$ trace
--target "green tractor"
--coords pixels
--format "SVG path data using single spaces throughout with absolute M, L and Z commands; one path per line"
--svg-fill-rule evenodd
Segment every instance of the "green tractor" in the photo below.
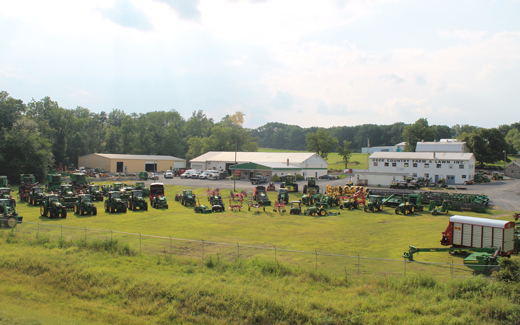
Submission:
M 199 200 L 198 199 L 196 205 L 195 203 L 194 212 L 197 213 L 208 214 L 212 213 L 212 209 L 210 209 L 210 208 L 200 204 Z
M 502 173 L 494 172 L 492 174 L 492 180 L 502 180 L 504 179 L 504 175 Z
M 168 205 L 167 200 L 165 196 L 154 196 L 151 202 L 152 207 L 157 208 L 155 209 L 164 208 L 168 209 Z
M 401 213 L 405 215 L 412 214 L 415 212 L 415 205 L 414 205 L 409 202 L 405 201 L 406 202 L 403 202 L 398 206 L 395 208 L 395 214 L 397 214 Z
M 212 207 L 212 212 L 223 212 L 225 209 L 225 205 L 220 194 L 216 194 L 208 197 L 208 201 L 209 201 Z
M 308 182 L 305 186 L 304 184 L 303 191 L 301 191 L 305 194 L 307 193 L 308 189 L 313 189 L 316 191 L 314 192 L 319 192 L 319 187 L 317 184 L 316 177 L 308 177 Z
M 103 185 L 101 189 L 103 191 L 103 195 L 106 197 L 110 191 L 119 191 L 123 188 L 123 184 L 121 182 L 117 182 L 112 185 L 113 186 L 107 185 Z
M 439 205 L 437 205 L 438 201 L 432 200 L 429 203 L 429 209 L 428 207 L 429 212 L 433 215 L 443 214 L 447 214 L 449 213 L 449 209 L 450 203 L 448 200 L 443 200 L 441 204 Z
M 39 186 L 34 186 L 36 187 L 31 188 L 31 191 L 29 195 L 29 203 L 34 206 L 39 205 L 45 200 L 44 188 Z
M 67 207 L 63 206 L 58 195 L 56 194 L 48 194 L 40 207 L 40 212 L 41 216 L 44 216 L 49 218 L 56 217 L 67 218 Z
M 119 191 L 111 191 L 107 193 L 107 197 L 104 203 L 104 207 L 106 212 L 115 213 L 116 211 L 119 212 L 126 213 L 127 211 L 127 207 L 126 203 L 121 200 L 121 192 Z
M 5 199 L 9 200 L 14 209 L 16 206 L 16 201 L 11 195 L 11 188 L 7 187 L 3 187 L 1 188 L 0 189 L 0 199 Z
M 15 208 L 12 203 L 9 199 L 1 198 L 0 201 L 0 216 L 2 224 L 2 227 L 6 227 L 15 228 L 18 223 L 22 223 L 23 217 L 18 215 L 18 214 Z
M 34 175 L 30 174 L 21 174 L 20 177 L 19 195 L 22 202 L 28 202 L 29 200 L 29 196 L 31 188 L 38 185 L 35 181 L 35 179 Z
M 281 188 L 278 193 L 277 200 L 277 201 L 282 202 L 282 201 L 286 204 L 290 203 L 289 202 L 289 194 L 286 188 Z
M 9 180 L 8 181 L 7 176 L 0 176 L 0 188 L 8 188 L 10 187 Z
M 78 197 L 76 204 L 74 207 L 74 213 L 82 215 L 82 216 L 86 214 L 97 215 L 97 208 L 92 201 L 92 196 L 88 194 L 79 194 Z
M 150 192 L 149 188 L 147 187 L 146 186 L 144 182 L 136 182 L 134 188 L 134 189 L 138 190 L 142 190 L 143 192 L 143 196 L 149 196 Z
M 86 174 L 82 173 L 72 173 L 71 172 L 70 177 L 72 184 L 73 189 L 78 190 L 84 190 L 88 189 L 88 182 L 86 176 Z
M 280 188 L 285 188 L 289 191 L 287 192 L 298 192 L 298 184 L 296 183 L 296 179 L 294 175 L 290 175 L 290 174 L 285 177 L 285 180 L 282 184 L 281 182 Z
M 317 202 L 321 201 L 323 195 L 318 193 L 315 189 L 311 188 L 307 188 L 307 193 L 303 195 L 301 199 L 302 203 L 303 204 L 308 206 L 313 205 Z
M 291 203 L 290 214 L 294 214 L 299 215 L 302 213 L 301 202 L 302 201 L 292 201 Z
M 67 209 L 73 210 L 76 204 L 77 199 L 77 195 L 74 194 L 73 190 L 71 185 L 67 184 L 62 184 L 60 187 L 60 201 L 63 206 Z
M 103 193 L 100 189 L 100 186 L 98 185 L 90 184 L 88 190 L 88 195 L 89 193 L 92 197 L 92 201 L 99 201 L 103 202 L 104 198 Z
M 143 195 L 143 191 L 141 190 L 132 190 L 131 195 L 129 199 L 129 206 L 132 211 L 134 211 L 138 209 L 147 211 L 148 209 L 148 203 Z
M 364 209 L 365 212 L 376 212 L 383 211 L 383 196 L 377 195 L 372 195 L 369 197 L 369 201 L 365 204 Z
M 340 212 L 335 213 L 325 210 L 327 209 L 323 206 L 315 205 L 317 206 L 310 207 L 306 209 L 304 214 L 306 215 L 315 216 L 333 216 L 340 215 Z
M 177 194 L 175 198 L 176 201 L 180 201 L 182 206 L 188 206 L 186 205 L 195 206 L 196 204 L 196 195 L 192 193 L 192 190 L 190 190 L 186 189 L 182 191 L 182 194 L 180 193 Z
M 156 209 L 166 207 L 164 208 L 168 209 L 168 205 L 167 200 L 164 194 L 165 194 L 164 185 L 163 183 L 154 183 L 150 185 L 149 194 L 150 201 L 152 206 Z
M 148 179 L 148 173 L 147 171 L 143 171 L 139 173 L 139 179 L 145 181 L 149 180 Z
M 357 209 L 359 208 L 359 204 L 357 200 L 356 200 L 352 197 L 348 198 L 346 199 L 348 200 L 342 201 L 344 202 L 339 205 L 340 209 L 349 209 L 347 210 Z
M 59 190 L 62 182 L 62 179 L 61 174 L 48 174 L 47 177 L 47 181 L 46 190 L 47 192 L 51 192 Z
M 329 208 L 334 206 L 338 206 L 340 205 L 340 201 L 338 197 L 334 197 L 331 195 L 324 195 L 326 196 L 322 196 L 321 200 L 317 202 L 316 203 L 317 206 L 322 206 L 325 208 Z
M 254 190 L 253 196 L 253 200 L 260 204 L 262 206 L 271 206 L 271 202 L 269 199 L 265 186 L 256 186 Z

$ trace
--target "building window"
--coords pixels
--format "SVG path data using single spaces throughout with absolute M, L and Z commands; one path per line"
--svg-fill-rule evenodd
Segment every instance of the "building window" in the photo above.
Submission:
M 378 162 L 373 162 L 373 166 L 378 166 Z
M 404 167 L 409 167 L 409 163 L 404 163 Z
M 418 167 L 417 163 L 413 163 L 413 167 Z
M 436 164 L 436 168 L 441 168 L 441 164 Z
M 462 178 L 465 179 L 466 179 L 466 175 L 462 175 Z
M 429 168 L 429 164 L 427 163 L 425 163 L 424 166 L 424 168 Z
M 449 165 L 449 169 L 453 169 L 453 165 Z
M 424 176 L 425 179 L 429 179 L 429 173 L 425 173 Z
M 396 167 L 397 164 L 396 163 L 392 163 L 392 167 Z
M 417 173 L 413 173 L 412 176 L 412 177 L 416 178 L 417 177 Z
M 464 169 L 464 165 L 462 164 L 460 164 L 459 167 L 459 169 Z
M 387 163 L 386 161 L 384 164 L 385 167 L 388 167 L 389 165 L 388 161 Z

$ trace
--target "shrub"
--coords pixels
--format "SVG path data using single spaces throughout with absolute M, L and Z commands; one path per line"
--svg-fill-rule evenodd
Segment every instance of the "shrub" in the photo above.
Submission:
M 496 278 L 498 281 L 509 282 L 520 282 L 520 266 L 518 262 L 507 258 L 501 258 L 499 263 L 500 265 L 500 270 L 496 274 Z
M 298 174 L 295 175 L 296 180 L 303 180 L 304 179 L 302 175 Z
M 229 179 L 232 180 L 239 180 L 240 178 L 238 175 L 234 174 L 232 175 L 231 175 Z
M 280 182 L 280 177 L 276 174 L 273 175 L 271 180 L 274 182 Z

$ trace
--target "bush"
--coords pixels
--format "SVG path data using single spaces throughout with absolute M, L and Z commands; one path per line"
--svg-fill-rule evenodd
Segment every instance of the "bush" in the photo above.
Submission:
M 304 179 L 302 175 L 298 174 L 295 175 L 296 180 L 303 180 Z
M 496 278 L 498 281 L 509 282 L 520 282 L 520 267 L 519 263 L 508 258 L 501 258 L 499 263 L 500 265 L 500 270 L 496 274 Z
M 274 182 L 280 182 L 280 177 L 276 174 L 273 175 L 271 180 Z
M 232 180 L 239 180 L 240 178 L 238 175 L 234 174 L 232 175 L 231 175 L 229 179 Z

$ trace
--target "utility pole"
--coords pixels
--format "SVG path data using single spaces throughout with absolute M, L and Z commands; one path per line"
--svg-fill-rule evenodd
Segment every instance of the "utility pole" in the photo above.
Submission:
M 237 158 L 238 141 L 239 140 L 236 140 L 235 155 L 235 161 L 234 174 L 233 178 L 234 182 L 234 190 L 232 191 L 236 192 L 236 174 Z
M 369 170 L 369 157 L 370 141 L 368 137 L 368 141 L 367 154 L 367 170 Z
M 505 175 L 505 170 L 507 158 L 507 151 L 505 150 L 503 151 L 504 155 L 504 168 L 503 166 L 504 173 L 504 177 Z

